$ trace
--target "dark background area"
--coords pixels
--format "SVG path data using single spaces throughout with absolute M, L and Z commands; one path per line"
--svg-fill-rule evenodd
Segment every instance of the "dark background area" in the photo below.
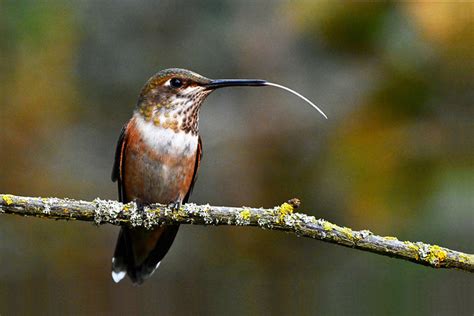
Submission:
M 204 158 L 191 201 L 216 205 L 275 206 L 293 197 L 301 198 L 303 211 L 355 229 L 369 229 L 380 235 L 394 235 L 404 240 L 423 241 L 472 253 L 474 220 L 473 115 L 474 5 L 470 3 L 343 3 L 324 1 L 148 1 L 2 1 L 0 10 L 0 192 L 30 196 L 116 199 L 116 186 L 110 180 L 114 149 L 122 124 L 128 121 L 143 83 L 158 70 L 171 67 L 187 68 L 212 78 L 260 78 L 292 87 L 317 103 L 329 117 L 327 121 L 298 98 L 277 89 L 223 89 L 210 96 L 201 111 L 200 130 L 204 144 Z M 109 268 L 118 228 L 78 222 L 59 222 L 2 215 L 0 219 L 0 315 L 43 314 L 166 314 L 399 315 L 471 315 L 474 311 L 474 278 L 465 272 L 439 271 L 401 261 L 275 232 L 235 227 L 182 226 L 173 247 L 156 274 L 141 287 L 132 287 L 129 281 L 113 284 Z

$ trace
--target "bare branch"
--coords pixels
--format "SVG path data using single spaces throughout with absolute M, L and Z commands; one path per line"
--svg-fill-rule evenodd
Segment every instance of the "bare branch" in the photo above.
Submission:
M 263 229 L 280 230 L 293 233 L 299 236 L 312 238 L 348 247 L 405 260 L 435 268 L 452 268 L 474 272 L 474 255 L 420 242 L 401 241 L 394 237 L 384 237 L 376 235 L 367 230 L 355 231 L 349 228 L 336 225 L 325 220 L 295 212 L 292 203 L 284 203 L 280 206 L 269 209 L 244 207 L 222 207 L 206 205 L 186 204 L 178 209 L 171 209 L 164 205 L 156 204 L 145 207 L 140 211 L 134 203 L 123 204 L 116 201 L 109 201 L 97 199 L 91 202 L 70 199 L 25 197 L 10 195 L 0 194 L 0 213 L 39 217 L 51 219 L 91 221 L 97 224 L 129 225 L 135 227 L 139 226 L 149 228 L 165 224 L 231 225 L 244 226 L 255 226 Z

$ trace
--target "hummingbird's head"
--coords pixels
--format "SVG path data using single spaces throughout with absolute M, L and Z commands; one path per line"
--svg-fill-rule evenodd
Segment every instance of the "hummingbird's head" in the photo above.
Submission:
M 189 70 L 173 68 L 160 71 L 148 80 L 141 92 L 138 102 L 136 111 L 147 121 L 151 121 L 157 126 L 174 129 L 176 131 L 183 130 L 187 132 L 197 133 L 200 107 L 205 98 L 214 90 L 222 87 L 237 86 L 263 86 L 267 82 L 263 80 L 213 80 L 202 76 Z
M 199 111 L 203 101 L 211 92 L 219 88 L 241 86 L 272 86 L 280 88 L 290 92 L 303 99 L 320 112 L 323 116 L 327 118 L 325 114 L 315 105 L 309 100 L 300 94 L 286 87 L 263 80 L 257 79 L 210 79 L 188 70 L 176 68 L 171 68 L 159 72 L 149 79 L 141 91 L 136 110 L 137 115 L 141 116 L 147 121 L 159 126 L 172 129 L 176 132 L 181 130 L 187 133 L 191 132 L 196 135 L 198 131 Z

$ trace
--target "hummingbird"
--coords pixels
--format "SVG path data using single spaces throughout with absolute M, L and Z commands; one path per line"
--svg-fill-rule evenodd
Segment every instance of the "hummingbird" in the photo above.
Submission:
M 210 79 L 185 69 L 173 68 L 160 71 L 148 80 L 141 91 L 131 119 L 123 126 L 117 143 L 111 181 L 117 181 L 119 200 L 124 203 L 135 201 L 139 207 L 153 203 L 167 204 L 175 208 L 188 201 L 197 177 L 203 151 L 202 142 L 199 133 L 199 114 L 202 103 L 211 92 L 221 88 L 243 86 L 247 87 L 264 86 L 273 86 L 284 89 L 302 98 L 327 118 L 319 108 L 303 96 L 289 88 L 260 79 Z M 141 284 L 154 273 L 169 250 L 179 229 L 179 225 L 165 225 L 152 229 L 137 227 L 121 227 L 112 261 L 112 277 L 115 282 L 120 282 L 127 274 L 135 286 Z

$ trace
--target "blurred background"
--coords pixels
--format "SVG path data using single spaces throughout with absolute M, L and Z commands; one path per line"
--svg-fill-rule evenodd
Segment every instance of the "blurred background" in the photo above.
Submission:
M 317 103 L 330 116 L 327 121 L 302 101 L 279 89 L 222 89 L 210 96 L 201 111 L 200 131 L 204 141 L 204 158 L 191 201 L 216 205 L 274 206 L 294 197 L 301 198 L 303 211 L 339 224 L 414 241 L 419 240 L 473 253 L 474 203 L 473 131 L 474 69 L 474 4 L 453 2 L 433 3 L 342 3 L 330 1 L 144 1 L 4 1 L 0 2 L 0 192 L 22 195 L 67 197 L 79 199 L 116 199 L 116 185 L 110 181 L 115 145 L 122 125 L 129 119 L 143 83 L 157 71 L 171 67 L 187 68 L 212 78 L 261 78 L 292 87 Z M 128 280 L 114 285 L 110 275 L 110 263 L 118 231 L 118 227 L 2 216 L 0 220 L 0 315 L 42 314 L 79 315 L 131 314 L 178 315 L 182 314 L 381 315 L 473 315 L 474 278 L 460 271 L 439 271 L 405 262 L 281 233 L 248 228 L 182 226 L 174 245 L 155 275 L 141 287 L 133 287 Z

